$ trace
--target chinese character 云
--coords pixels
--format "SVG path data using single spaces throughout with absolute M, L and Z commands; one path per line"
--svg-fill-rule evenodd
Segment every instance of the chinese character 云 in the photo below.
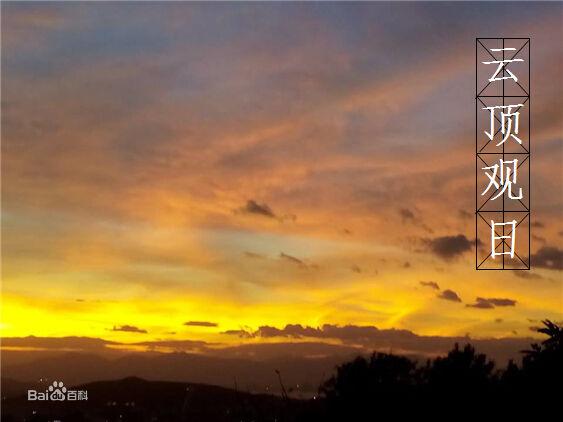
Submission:
M 501 60 L 497 60 L 482 62 L 484 64 L 499 64 L 496 70 L 489 80 L 489 82 L 500 81 L 508 79 L 513 79 L 516 83 L 519 79 L 507 68 L 507 64 L 514 62 L 523 62 L 523 59 L 505 59 Z M 490 49 L 494 52 L 507 51 L 515 51 L 515 48 L 501 48 L 499 49 Z M 505 76 L 499 77 L 499 72 L 500 74 L 502 70 L 502 73 L 506 72 L 510 76 Z

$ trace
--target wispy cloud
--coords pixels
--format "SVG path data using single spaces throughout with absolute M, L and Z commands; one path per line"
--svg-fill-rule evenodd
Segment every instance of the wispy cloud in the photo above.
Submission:
M 440 290 L 439 284 L 433 281 L 420 281 L 419 284 L 426 287 L 429 287 L 436 290 Z
M 188 321 L 184 323 L 185 326 L 202 327 L 218 327 L 218 323 L 206 321 Z
M 141 329 L 135 326 L 129 325 L 123 325 L 119 326 L 114 326 L 111 331 L 117 331 L 135 333 L 141 333 L 146 334 L 148 330 Z
M 237 210 L 243 213 L 259 215 L 270 218 L 277 218 L 276 214 L 272 210 L 267 204 L 263 203 L 261 204 L 253 200 L 248 200 L 245 205 Z

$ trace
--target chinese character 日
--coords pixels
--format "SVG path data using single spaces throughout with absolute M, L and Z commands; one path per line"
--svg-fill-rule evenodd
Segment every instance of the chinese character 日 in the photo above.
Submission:
M 491 219 L 491 255 L 494 260 L 496 256 L 506 255 L 510 255 L 511 258 L 514 258 L 514 251 L 516 232 L 516 220 L 504 223 L 496 223 Z M 496 240 L 502 240 L 501 244 L 506 244 L 506 241 L 503 239 L 510 239 L 509 252 L 496 252 Z M 510 226 L 511 229 L 508 235 L 504 235 L 500 236 L 496 234 L 495 228 L 499 226 Z

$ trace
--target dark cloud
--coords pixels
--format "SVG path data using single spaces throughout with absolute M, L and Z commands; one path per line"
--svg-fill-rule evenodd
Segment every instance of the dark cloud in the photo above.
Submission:
M 504 360 L 519 357 L 519 351 L 528 347 L 532 339 L 528 338 L 472 339 L 466 336 L 449 337 L 435 336 L 422 336 L 405 329 L 379 329 L 374 326 L 340 325 L 326 324 L 319 327 L 303 326 L 299 324 L 289 324 L 282 328 L 263 326 L 254 331 L 249 329 L 229 330 L 223 333 L 245 339 L 276 338 L 288 338 L 287 342 L 253 342 L 246 344 L 228 346 L 224 344 L 185 339 L 181 340 L 162 339 L 132 343 L 112 342 L 96 338 L 73 337 L 55 338 L 30 337 L 22 338 L 2 338 L 2 347 L 39 348 L 54 351 L 76 350 L 104 354 L 130 353 L 130 349 L 116 346 L 141 346 L 150 351 L 172 351 L 197 352 L 198 360 L 214 356 L 219 357 L 249 357 L 253 360 L 247 364 L 251 367 L 258 361 L 271 357 L 306 356 L 317 357 L 343 353 L 347 356 L 360 353 L 370 353 L 374 350 L 383 351 L 391 351 L 401 354 L 407 353 L 433 356 L 451 350 L 454 344 L 471 342 L 479 351 Z M 179 356 L 163 353 L 162 357 L 168 367 Z M 138 360 L 146 367 L 146 359 Z M 6 356 L 3 351 L 3 371 Z
M 189 321 L 184 323 L 185 326 L 207 327 L 218 327 L 218 324 L 214 322 L 204 321 Z
M 457 293 L 451 290 L 447 289 L 446 289 L 437 296 L 439 298 L 446 300 L 458 302 L 462 302 L 461 298 L 459 297 Z
M 279 256 L 280 256 L 280 258 L 287 261 L 300 266 L 305 267 L 308 265 L 302 260 L 293 256 L 281 252 Z
M 263 326 L 259 327 L 255 335 L 266 338 L 271 337 L 290 337 L 294 338 L 311 337 L 322 337 L 322 330 L 306 326 L 304 327 L 299 324 L 287 324 L 284 329 L 279 329 L 275 327 L 267 326 Z
M 493 321 L 496 323 L 502 323 L 503 321 L 503 319 L 501 318 L 497 318 Z
M 412 223 L 417 226 L 421 227 L 424 230 L 429 233 L 433 233 L 433 230 L 424 223 L 421 219 L 422 218 L 417 218 L 414 212 L 409 209 L 405 208 L 403 208 L 399 210 L 399 215 L 401 216 L 403 223 L 407 223 L 408 222 Z
M 504 298 L 487 298 L 483 300 L 485 300 L 489 301 L 491 303 L 495 306 L 500 307 L 511 306 L 511 307 L 516 305 L 517 301 L 512 299 Z M 476 298 L 479 299 L 483 299 L 481 298 Z
M 351 325 L 341 326 L 329 324 L 325 324 L 320 327 L 316 327 L 304 326 L 300 324 L 288 324 L 283 328 L 279 328 L 271 326 L 260 326 L 256 331 L 252 332 L 241 330 L 232 330 L 223 333 L 240 336 L 268 338 L 277 337 L 284 337 L 297 339 L 305 338 L 339 339 L 349 343 L 360 342 L 377 337 L 384 337 L 388 335 L 396 337 L 404 337 L 417 336 L 408 330 L 398 330 L 394 329 L 386 330 L 380 330 L 376 327 L 372 326 L 359 326 Z
M 420 281 L 419 284 L 423 286 L 432 288 L 438 290 L 440 290 L 440 288 L 438 284 L 436 282 L 432 281 Z
M 201 351 L 206 350 L 208 345 L 212 345 L 215 343 L 208 343 L 204 341 L 192 340 L 151 340 L 153 341 L 148 341 L 132 343 L 130 344 L 137 346 L 145 346 L 150 349 L 161 348 L 168 348 L 180 351 Z
M 357 265 L 353 265 L 351 268 L 352 271 L 356 273 L 362 273 L 362 269 Z
M 288 324 L 283 329 L 270 326 L 261 326 L 256 331 L 234 330 L 224 333 L 249 338 L 270 338 L 277 337 L 295 339 L 308 339 L 339 340 L 345 345 L 363 346 L 367 351 L 378 350 L 391 350 L 412 353 L 433 353 L 439 350 L 447 351 L 455 343 L 471 342 L 479 349 L 497 354 L 508 344 L 527 346 L 525 342 L 513 338 L 509 339 L 492 339 L 482 340 L 463 337 L 420 336 L 408 330 L 396 329 L 379 329 L 374 326 L 363 326 L 349 325 L 341 326 L 329 324 L 325 324 L 320 327 L 303 326 L 299 324 Z M 514 354 L 518 357 L 518 351 L 523 349 L 515 349 Z M 296 345 L 301 344 L 295 342 L 287 344 Z M 267 348 L 272 345 L 259 345 Z
M 129 325 L 123 325 L 121 326 L 114 326 L 111 331 L 133 332 L 136 333 L 147 333 L 147 331 L 143 329 L 141 329 L 135 326 Z
M 494 305 L 488 301 L 482 298 L 477 298 L 475 303 L 473 304 L 467 304 L 466 307 L 476 308 L 481 309 L 493 309 Z
M 241 212 L 251 214 L 259 215 L 270 218 L 277 218 L 276 214 L 272 210 L 268 205 L 264 203 L 260 204 L 254 200 L 248 200 L 245 205 L 238 210 Z
M 518 301 L 506 298 L 487 298 L 477 297 L 475 304 L 468 304 L 465 306 L 481 309 L 491 309 L 495 307 L 515 306 Z
M 253 252 L 245 251 L 244 254 L 245 257 L 250 258 L 261 259 L 265 258 L 265 256 L 261 254 Z
M 464 219 L 468 219 L 472 218 L 474 214 L 471 213 L 465 210 L 461 209 L 458 211 L 460 218 Z
M 444 236 L 426 240 L 426 242 L 431 252 L 443 259 L 451 259 L 456 257 L 471 249 L 474 243 L 464 235 L 460 235 L 453 236 Z
M 541 243 L 545 243 L 547 242 L 545 238 L 544 237 L 532 234 L 532 239 L 533 239 Z
M 240 330 L 227 330 L 222 332 L 221 334 L 231 335 L 235 335 L 240 338 L 251 338 L 255 336 L 250 332 L 243 329 L 238 329 Z
M 43 337 L 30 336 L 26 337 L 20 337 L 2 338 L 2 347 L 11 347 L 26 348 L 41 349 L 64 350 L 94 350 L 103 349 L 107 346 L 121 344 L 119 343 L 98 338 L 82 337 L 68 336 L 70 337 Z
M 413 221 L 415 220 L 415 216 L 413 212 L 411 210 L 403 208 L 404 209 L 400 209 L 399 212 L 404 222 L 405 221 Z
M 544 223 L 543 223 L 539 221 L 535 221 L 531 223 L 531 226 L 537 228 L 541 228 L 545 227 Z
M 514 275 L 519 278 L 532 280 L 537 279 L 543 279 L 543 277 L 539 274 L 524 270 L 514 270 Z
M 532 265 L 536 267 L 557 270 L 563 270 L 563 250 L 556 247 L 548 246 L 544 246 L 539 249 L 536 253 L 531 255 L 531 261 Z

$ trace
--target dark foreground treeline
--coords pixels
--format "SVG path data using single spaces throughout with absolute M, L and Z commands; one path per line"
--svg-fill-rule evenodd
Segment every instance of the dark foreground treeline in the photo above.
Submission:
M 136 378 L 90 383 L 83 387 L 89 394 L 89 401 L 80 403 L 30 403 L 23 397 L 2 401 L 2 422 L 25 421 L 44 422 L 57 420 L 63 422 L 111 421 L 246 422 L 352 422 L 427 419 L 435 420 L 472 419 L 486 421 L 496 419 L 500 421 L 520 420 L 530 413 L 541 420 L 561 420 L 563 401 L 563 329 L 547 319 L 539 331 L 547 336 L 543 342 L 531 345 L 529 350 L 523 351 L 522 363 L 518 365 L 512 362 L 504 369 L 499 369 L 483 354 L 478 354 L 471 345 L 456 346 L 446 355 L 420 364 L 408 358 L 391 354 L 375 353 L 368 357 L 359 357 L 338 367 L 334 376 L 320 386 L 318 396 L 309 400 L 297 400 L 287 396 L 257 395 L 219 387 L 186 383 L 148 381 Z
M 563 414 L 563 329 L 547 319 L 538 331 L 548 336 L 543 342 L 531 345 L 529 350 L 522 351 L 523 357 L 521 366 L 511 361 L 504 370 L 495 369 L 495 363 L 468 344 L 463 347 L 456 345 L 446 356 L 427 361 L 423 366 L 407 358 L 389 354 L 375 353 L 368 358 L 359 357 L 338 367 L 336 375 L 321 386 L 321 391 L 326 398 L 325 420 L 348 421 L 381 420 L 382 415 L 405 416 L 414 417 L 440 415 L 454 417 L 474 416 L 482 420 L 488 420 L 495 416 L 501 420 L 520 419 L 526 410 L 541 413 Z

